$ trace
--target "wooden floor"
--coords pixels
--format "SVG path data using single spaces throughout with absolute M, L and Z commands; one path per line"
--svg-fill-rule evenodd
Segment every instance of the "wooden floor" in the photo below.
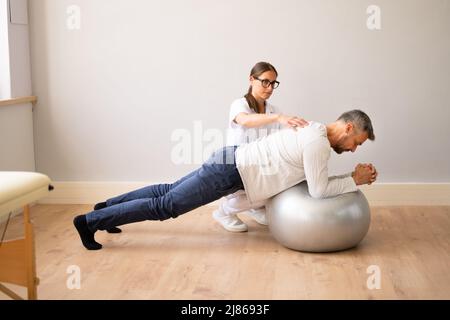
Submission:
M 95 238 L 105 246 L 101 251 L 88 251 L 83 248 L 72 224 L 72 218 L 78 214 L 88 212 L 92 206 L 76 205 L 40 205 L 32 208 L 32 219 L 35 225 L 36 241 L 37 272 L 41 282 L 38 288 L 39 299 L 322 299 L 450 299 L 450 207 L 372 207 L 372 223 L 368 235 L 357 248 L 339 253 L 323 254 L 301 253 L 284 248 L 272 238 L 267 228 L 257 224 L 245 215 L 240 215 L 249 225 L 249 233 L 234 234 L 225 231 L 213 221 L 210 215 L 212 207 L 203 207 L 173 220 L 162 222 L 144 222 L 124 226 L 122 234 L 107 234 L 99 231 Z M 381 289 L 370 290 L 367 286 L 367 268 L 372 265 L 379 266 L 381 273 Z M 78 266 L 81 271 L 81 289 L 68 290 L 67 281 L 71 276 L 69 266 Z M 15 217 L 9 226 L 6 238 L 17 237 L 22 229 L 20 217 Z M 8 298 L 0 293 L 0 299 Z M 1 236 L 4 225 L 0 225 Z M 26 292 L 20 288 L 19 293 Z

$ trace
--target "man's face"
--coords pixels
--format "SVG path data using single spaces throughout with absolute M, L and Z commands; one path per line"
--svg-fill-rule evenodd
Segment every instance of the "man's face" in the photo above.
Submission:
M 339 140 L 332 147 L 336 153 L 341 154 L 344 152 L 355 152 L 358 146 L 362 145 L 368 138 L 368 134 L 355 128 L 352 123 L 348 123 L 345 127 L 345 131 Z

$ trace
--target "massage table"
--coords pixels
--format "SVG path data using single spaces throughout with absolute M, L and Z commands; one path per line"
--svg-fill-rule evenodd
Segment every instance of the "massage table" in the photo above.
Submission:
M 30 220 L 30 204 L 46 197 L 53 188 L 50 179 L 45 175 L 39 173 L 29 172 L 9 172 L 0 171 L 0 277 L 0 291 L 14 299 L 22 299 L 20 296 L 1 283 L 7 283 L 22 286 L 27 288 L 28 296 L 29 300 L 37 300 L 37 287 L 39 280 L 36 275 L 36 271 L 34 241 L 33 226 Z M 24 233 L 24 238 L 6 241 L 4 238 L 7 227 L 12 214 L 19 209 L 23 209 Z

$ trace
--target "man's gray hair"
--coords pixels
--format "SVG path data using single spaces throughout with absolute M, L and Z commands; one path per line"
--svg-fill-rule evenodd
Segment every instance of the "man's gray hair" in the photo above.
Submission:
M 375 137 L 371 120 L 370 119 L 367 114 L 360 110 L 354 110 L 343 113 L 338 119 L 338 121 L 342 121 L 346 123 L 352 122 L 357 128 L 367 133 L 368 135 L 368 139 L 374 142 L 375 138 Z

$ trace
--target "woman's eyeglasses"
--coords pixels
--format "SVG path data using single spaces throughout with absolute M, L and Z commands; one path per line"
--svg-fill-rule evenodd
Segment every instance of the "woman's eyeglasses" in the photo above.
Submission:
M 275 89 L 279 86 L 280 82 L 275 80 L 271 82 L 271 81 L 267 79 L 263 79 L 255 78 L 257 80 L 261 81 L 261 83 L 264 88 L 269 88 L 267 87 L 272 86 L 273 89 Z

